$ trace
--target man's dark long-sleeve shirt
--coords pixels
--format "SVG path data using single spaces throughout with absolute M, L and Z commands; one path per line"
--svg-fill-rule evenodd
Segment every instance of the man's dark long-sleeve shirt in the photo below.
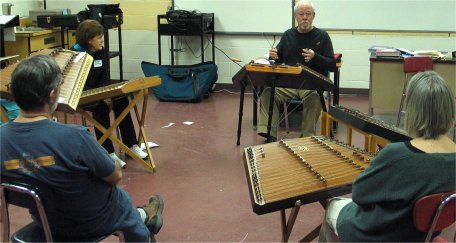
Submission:
M 279 59 L 276 61 L 279 63 L 284 63 L 288 65 L 294 66 L 298 63 L 302 64 L 326 76 L 327 76 L 329 71 L 334 71 L 335 69 L 336 63 L 334 59 L 334 53 L 332 43 L 330 38 L 326 31 L 314 27 L 309 33 L 299 33 L 296 28 L 292 28 L 284 32 L 284 33 L 277 47 Z M 310 62 L 306 63 L 302 54 L 302 49 L 306 48 L 312 49 L 315 53 L 315 56 Z

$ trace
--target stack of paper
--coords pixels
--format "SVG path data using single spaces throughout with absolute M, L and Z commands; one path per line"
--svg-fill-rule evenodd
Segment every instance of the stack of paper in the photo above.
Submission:
M 401 53 L 400 52 L 399 50 L 395 49 L 379 49 L 375 51 L 375 55 L 378 57 L 399 57 Z
M 394 47 L 388 46 L 382 46 L 374 45 L 372 46 L 368 49 L 369 54 L 370 53 L 374 53 L 378 50 L 387 49 L 395 49 Z
M 423 56 L 429 56 L 433 58 L 443 58 L 445 55 L 438 51 L 434 50 L 419 50 L 414 52 L 414 55 Z

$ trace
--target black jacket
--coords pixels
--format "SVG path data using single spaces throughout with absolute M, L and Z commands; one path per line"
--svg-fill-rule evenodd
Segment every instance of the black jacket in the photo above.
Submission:
M 111 83 L 109 78 L 107 65 L 109 60 L 105 54 L 105 49 L 93 52 L 88 51 L 80 45 L 76 44 L 70 49 L 81 52 L 86 52 L 93 57 L 94 60 L 85 84 L 84 89 L 85 90 L 96 88 L 108 85 Z
M 278 58 L 278 63 L 284 63 L 287 65 L 294 66 L 298 63 L 307 66 L 320 73 L 327 76 L 329 71 L 334 71 L 336 67 L 336 63 L 334 57 L 334 53 L 332 43 L 330 38 L 326 31 L 314 27 L 309 33 L 299 33 L 296 28 L 292 28 L 284 32 L 284 33 L 277 47 L 279 59 Z M 315 56 L 310 62 L 306 63 L 302 54 L 302 49 L 306 48 L 310 48 L 315 52 Z

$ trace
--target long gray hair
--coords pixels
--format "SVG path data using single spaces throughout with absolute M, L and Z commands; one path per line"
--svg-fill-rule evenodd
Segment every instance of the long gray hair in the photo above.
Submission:
M 441 135 L 446 134 L 451 127 L 455 118 L 455 107 L 454 96 L 451 91 L 447 82 L 439 75 L 433 71 L 428 71 L 415 74 L 410 81 L 407 90 L 406 99 L 405 130 L 413 137 L 421 137 L 425 139 L 434 139 Z

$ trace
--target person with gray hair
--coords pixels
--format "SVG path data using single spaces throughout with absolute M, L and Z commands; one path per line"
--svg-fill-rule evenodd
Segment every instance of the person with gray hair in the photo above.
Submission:
M 73 237 L 81 238 L 105 236 L 119 230 L 123 232 L 126 241 L 150 241 L 162 226 L 163 199 L 159 195 L 152 196 L 144 207 L 134 208 L 130 196 L 116 185 L 123 178 L 119 161 L 113 160 L 86 127 L 74 125 L 61 124 L 52 120 L 52 116 L 57 107 L 62 79 L 62 71 L 52 57 L 43 55 L 35 55 L 20 62 L 13 72 L 10 86 L 12 95 L 20 108 L 20 116 L 0 127 L 0 165 L 1 183 L 7 180 L 33 182 L 43 184 L 51 190 L 55 199 L 56 211 L 47 214 L 54 241 L 67 241 Z M 34 215 L 33 219 L 40 225 L 39 215 Z
M 424 196 L 436 193 L 454 191 L 456 187 L 455 175 L 456 155 L 456 149 L 455 144 L 447 134 L 451 127 L 455 118 L 455 106 L 454 97 L 446 81 L 434 71 L 429 71 L 415 74 L 407 87 L 405 110 L 406 114 L 405 125 L 406 130 L 413 139 L 409 141 L 389 144 L 379 152 L 368 168 L 357 177 L 352 188 L 352 199 L 333 198 L 329 202 L 320 233 L 319 241 L 337 241 L 356 242 L 360 241 L 395 242 L 401 241 L 424 242 L 426 234 L 415 229 L 412 212 L 415 202 Z
M 53 59 L 51 57 L 43 55 L 37 55 L 36 57 L 25 59 L 18 65 L 12 74 L 12 80 L 16 81 L 10 83 L 10 88 L 16 102 L 23 112 L 19 115 L 24 117 L 25 113 L 42 113 L 44 106 L 50 103 L 50 116 L 56 110 L 59 93 L 58 87 L 62 81 L 62 74 L 60 69 Z M 48 101 L 50 95 L 52 99 L 51 103 Z M 32 77 L 34 78 L 34 82 L 29 82 Z M 44 116 L 49 114 L 43 113 Z
M 408 88 L 406 102 L 407 111 L 405 115 L 405 130 L 413 137 L 418 137 L 423 139 L 421 140 L 438 139 L 440 136 L 447 137 L 443 135 L 448 132 L 452 125 L 455 117 L 454 97 L 446 81 L 435 72 L 431 71 L 419 73 L 414 76 L 414 82 L 411 82 Z
M 284 32 L 278 45 L 269 50 L 269 58 L 276 63 L 283 63 L 291 66 L 302 65 L 307 66 L 325 76 L 329 76 L 329 71 L 335 70 L 336 65 L 332 43 L 330 38 L 327 32 L 314 26 L 313 21 L 316 15 L 313 3 L 309 1 L 299 1 L 295 3 L 294 12 L 294 16 L 298 25 Z M 275 91 L 271 129 L 270 136 L 270 142 L 276 140 L 279 121 L 279 105 L 291 99 L 299 99 L 303 101 L 303 112 L 301 128 L 301 136 L 304 137 L 314 135 L 316 131 L 315 127 L 320 115 L 322 109 L 319 95 L 315 90 L 311 90 L 284 88 L 277 88 Z M 270 104 L 270 88 L 266 86 L 261 96 L 261 107 L 257 131 L 260 136 L 267 137 L 268 112 Z

